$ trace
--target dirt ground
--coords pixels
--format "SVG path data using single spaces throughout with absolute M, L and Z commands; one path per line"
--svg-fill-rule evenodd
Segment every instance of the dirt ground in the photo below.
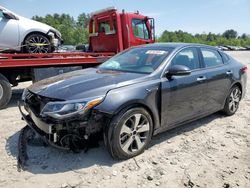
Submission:
M 49 187 L 53 188 L 62 187 L 114 187 L 118 188 L 123 187 L 201 187 L 223 187 L 227 188 L 232 187 L 250 187 L 250 91 L 248 90 L 246 96 L 242 102 L 236 115 L 229 117 L 225 117 L 218 113 L 159 135 L 153 138 L 151 146 L 142 155 L 126 161 L 117 161 L 112 159 L 104 147 L 102 142 L 100 147 L 89 150 L 87 153 L 74 154 L 70 152 L 66 152 L 50 147 L 28 147 L 29 160 L 27 170 L 21 172 L 17 172 L 17 143 L 20 129 L 25 126 L 25 122 L 21 120 L 16 104 L 17 100 L 21 97 L 22 89 L 30 84 L 30 82 L 19 85 L 18 89 L 13 90 L 14 94 L 10 104 L 6 109 L 0 111 L 0 187 Z M 235 58 L 244 63 L 250 68 L 250 52 L 230 52 Z M 250 75 L 248 81 L 248 88 L 250 88 Z

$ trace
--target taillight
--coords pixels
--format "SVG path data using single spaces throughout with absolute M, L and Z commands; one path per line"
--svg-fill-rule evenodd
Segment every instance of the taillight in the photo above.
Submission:
M 246 73 L 247 71 L 247 66 L 244 66 L 244 67 L 240 69 L 242 73 Z

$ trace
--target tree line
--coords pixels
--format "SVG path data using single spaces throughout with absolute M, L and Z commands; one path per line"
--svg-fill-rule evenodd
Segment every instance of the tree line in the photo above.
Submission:
M 157 39 L 158 42 L 180 42 L 195 43 L 199 43 L 211 45 L 215 46 L 218 45 L 222 45 L 245 46 L 250 46 L 250 35 L 246 34 L 238 35 L 237 31 L 230 29 L 221 34 L 216 34 L 209 32 L 210 33 L 194 34 L 189 33 L 181 30 L 175 31 L 171 31 L 165 30 Z M 74 45 L 79 44 L 84 44 L 88 43 L 88 26 L 90 18 L 89 14 L 82 13 L 75 19 L 68 14 L 52 14 L 54 15 L 49 14 L 43 17 L 39 16 L 33 16 L 32 19 L 40 22 L 45 23 L 57 29 L 62 33 L 62 37 L 64 40 L 64 44 L 70 44 Z
M 90 15 L 83 13 L 78 16 L 76 20 L 71 16 L 68 14 L 60 14 L 62 15 L 56 14 L 48 14 L 44 17 L 38 16 L 33 16 L 32 19 L 49 25 L 55 28 L 61 32 L 63 40 L 64 40 L 64 44 L 74 45 L 79 44 L 84 44 L 88 43 L 88 24 L 90 19 Z
M 206 33 L 200 34 L 195 34 L 195 35 L 182 31 L 181 30 L 172 32 L 167 30 L 163 32 L 161 36 L 158 39 L 159 42 L 178 42 L 197 43 L 206 44 L 214 46 L 222 45 L 243 46 L 250 46 L 250 36 L 246 34 L 245 33 L 240 36 L 238 34 L 236 30 L 230 29 L 221 34 L 216 34 L 209 32 L 207 35 Z

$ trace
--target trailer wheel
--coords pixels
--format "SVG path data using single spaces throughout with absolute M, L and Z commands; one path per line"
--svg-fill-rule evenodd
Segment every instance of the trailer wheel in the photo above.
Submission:
M 24 51 L 28 53 L 48 53 L 52 52 L 52 45 L 48 37 L 45 35 L 39 33 L 35 33 L 30 35 L 25 39 L 24 43 L 25 47 L 24 46 Z
M 12 94 L 12 92 L 11 87 L 9 82 L 5 80 L 0 78 L 0 109 L 3 109 L 9 102 L 11 98 Z

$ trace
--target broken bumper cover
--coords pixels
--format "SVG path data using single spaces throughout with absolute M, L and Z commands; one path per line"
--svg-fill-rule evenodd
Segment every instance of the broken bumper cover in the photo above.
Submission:
M 28 160 L 27 149 L 27 143 L 33 143 L 31 139 L 35 140 L 35 138 L 39 138 L 40 144 L 45 145 L 50 145 L 59 149 L 66 150 L 71 150 L 74 152 L 78 152 L 83 149 L 86 153 L 89 148 L 98 146 L 98 141 L 102 138 L 102 133 L 101 131 L 104 123 L 103 118 L 100 118 L 100 115 L 95 114 L 91 114 L 89 122 L 77 123 L 76 124 L 75 120 L 70 124 L 65 127 L 60 124 L 47 124 L 41 120 L 30 110 L 28 116 L 23 112 L 20 103 L 18 103 L 19 110 L 22 116 L 22 119 L 28 124 L 20 132 L 18 143 L 18 163 L 17 165 L 18 171 L 25 170 L 26 160 Z
M 40 136 L 45 143 L 57 148 L 65 150 L 69 150 L 69 148 L 61 147 L 53 143 L 52 139 L 53 135 L 52 133 L 47 133 L 37 126 L 34 122 L 30 115 L 28 115 L 24 114 L 21 108 L 21 106 L 22 105 L 18 104 L 19 110 L 22 116 L 22 118 L 33 131 Z M 38 118 L 37 121 L 39 121 Z M 20 139 L 19 142 L 21 141 Z
M 47 35 L 51 37 L 51 42 L 54 47 L 57 47 L 61 45 L 62 43 L 63 45 L 63 38 L 62 40 L 61 35 L 58 31 L 54 30 L 52 30 L 52 29 L 48 31 L 47 34 Z
M 23 112 L 21 107 L 19 103 L 19 109 L 21 114 L 23 118 L 31 129 L 42 137 L 48 144 L 61 149 L 66 149 L 66 150 L 70 149 L 74 151 L 74 150 L 83 149 L 81 146 L 79 149 L 77 145 L 79 145 L 89 139 L 90 136 L 101 133 L 106 123 L 106 118 L 104 114 L 94 110 L 92 110 L 87 113 L 86 114 L 63 120 L 54 119 L 49 117 L 45 118 L 35 114 L 31 109 L 28 104 L 25 103 L 25 109 L 28 113 L 28 116 Z

